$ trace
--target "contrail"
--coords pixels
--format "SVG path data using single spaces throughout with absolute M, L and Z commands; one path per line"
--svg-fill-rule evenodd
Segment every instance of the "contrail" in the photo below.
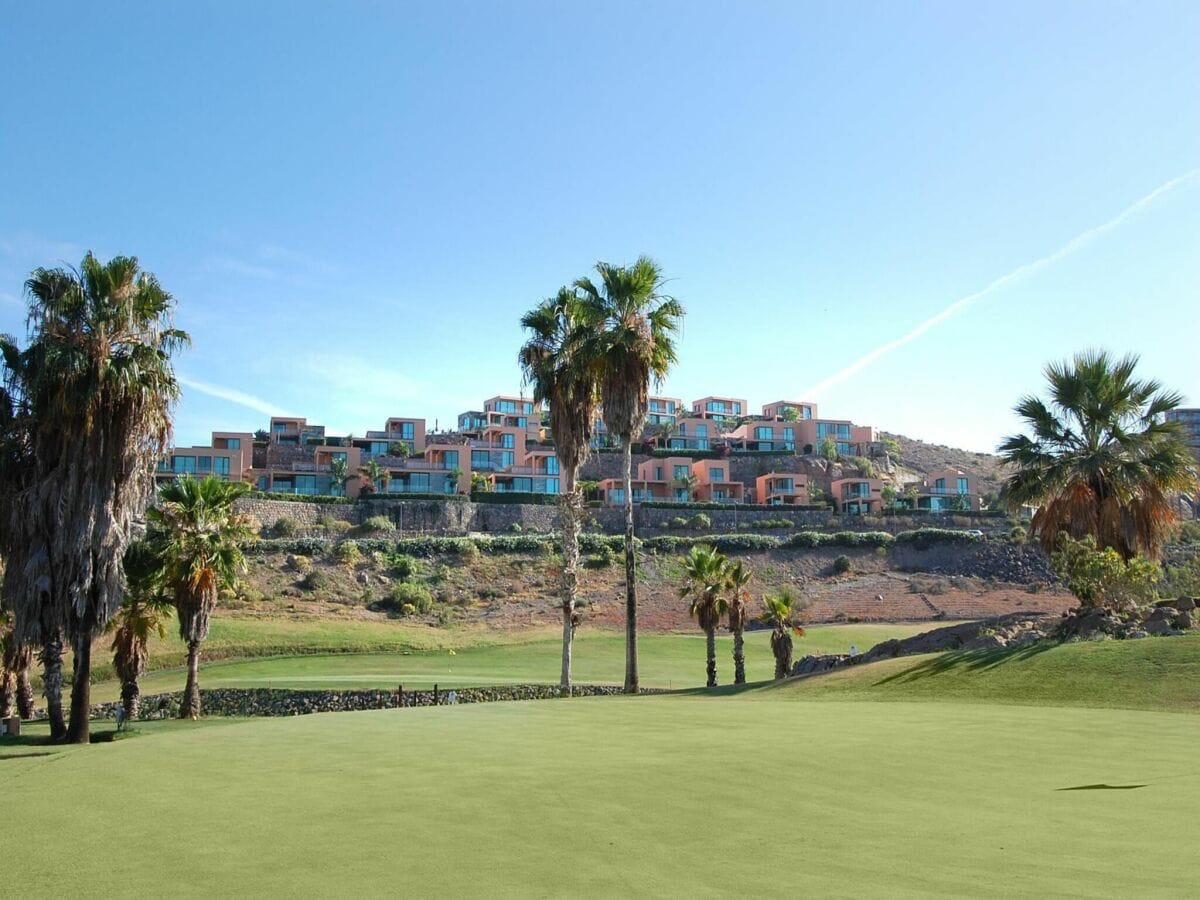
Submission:
M 282 416 L 286 414 L 277 407 L 265 400 L 238 390 L 208 383 L 180 375 L 177 380 L 186 387 L 215 398 L 223 400 L 249 408 L 269 416 Z
M 1077 236 L 1049 255 L 1022 265 L 1008 273 L 995 279 L 980 290 L 957 300 L 901 337 L 881 345 L 804 392 L 801 396 L 815 400 L 819 394 L 847 379 L 888 353 L 916 339 L 955 314 L 1007 285 L 1032 275 L 1070 255 L 1106 233 L 1115 229 L 1166 193 L 1182 185 L 1200 179 L 1200 167 L 1189 171 L 1163 184 L 1125 209 L 1112 219 Z

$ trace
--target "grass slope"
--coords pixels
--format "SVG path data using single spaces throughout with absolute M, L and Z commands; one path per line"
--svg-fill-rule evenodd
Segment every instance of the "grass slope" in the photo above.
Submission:
M 1166 851 L 1192 832 L 1200 791 L 1194 756 L 1200 736 L 1200 716 L 1114 710 L 1070 710 L 959 704 L 746 702 L 740 698 L 668 697 L 563 700 L 298 717 L 205 727 L 145 725 L 143 737 L 87 748 L 0 748 L 0 839 L 7 859 L 18 860 L 8 885 L 22 896 L 434 895 L 473 896 L 766 894 L 911 896 L 1188 895 L 1196 884 L 1185 855 Z
M 343 623 L 322 623 L 309 630 L 294 629 L 287 637 L 298 655 L 266 657 L 257 652 L 247 653 L 248 659 L 203 663 L 200 678 L 203 687 L 269 687 L 296 689 L 394 689 L 399 682 L 410 688 L 475 686 L 500 683 L 558 683 L 561 661 L 561 637 L 544 637 L 544 631 L 536 631 L 537 639 L 512 644 L 521 633 L 507 635 L 508 644 L 486 644 L 488 636 L 475 632 L 478 645 L 470 646 L 460 632 L 453 656 L 448 647 L 422 650 L 416 642 L 419 632 L 390 653 L 348 652 L 350 648 L 376 649 L 378 638 L 359 622 L 351 630 Z M 704 638 L 698 630 L 695 634 L 650 634 L 639 637 L 642 680 L 647 687 L 691 687 L 704 685 Z M 621 684 L 624 673 L 624 635 L 582 630 L 576 638 L 574 672 L 579 683 Z M 923 625 L 814 626 L 795 644 L 799 654 L 845 652 L 852 643 L 863 650 L 890 637 L 906 637 L 925 629 Z M 279 643 L 279 626 L 295 624 L 256 620 L 233 620 L 219 632 L 223 653 L 229 654 L 237 641 L 253 652 Z M 766 630 L 747 634 L 747 669 L 749 680 L 771 679 L 774 665 Z M 144 695 L 183 689 L 184 673 L 179 669 L 148 673 L 141 682 Z M 732 640 L 724 635 L 718 639 L 718 664 L 722 680 L 732 682 Z M 119 684 L 110 680 L 94 686 L 93 699 L 98 702 L 119 697 Z M 425 632 L 444 638 L 440 631 L 426 628 Z M 337 655 L 306 655 L 323 651 Z
M 1040 644 L 1024 650 L 961 652 L 897 659 L 790 681 L 757 691 L 753 695 L 800 700 L 963 701 L 1016 704 L 1200 711 L 1200 633 L 1181 636 L 1127 641 L 1086 642 L 1061 645 Z

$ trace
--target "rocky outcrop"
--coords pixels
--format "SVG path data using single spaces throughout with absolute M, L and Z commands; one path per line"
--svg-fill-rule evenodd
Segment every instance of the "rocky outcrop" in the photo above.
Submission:
M 1177 599 L 1160 601 L 1152 607 L 1120 613 L 1097 607 L 1077 607 L 1064 613 L 1053 635 L 1060 641 L 1144 638 L 1149 635 L 1162 636 L 1182 633 L 1197 627 L 1197 598 L 1182 597 Z

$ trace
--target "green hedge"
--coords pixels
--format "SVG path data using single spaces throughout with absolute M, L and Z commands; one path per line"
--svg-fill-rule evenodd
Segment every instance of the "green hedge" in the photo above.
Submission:
M 971 535 L 967 531 L 929 527 L 903 532 L 896 536 L 896 542 L 914 545 L 917 549 L 926 549 L 934 544 L 941 543 L 974 543 L 983 540 L 979 535 Z
M 505 504 L 554 505 L 559 495 L 527 492 L 501 492 L 471 491 L 470 498 L 472 502 L 481 503 Z
M 830 533 L 802 531 L 783 539 L 782 546 L 799 548 L 840 547 L 886 547 L 897 539 L 885 532 L 860 532 L 846 531 Z
M 441 501 L 466 502 L 469 498 L 464 494 L 426 493 L 416 492 L 400 494 L 392 494 L 381 492 L 365 492 L 356 497 L 358 502 L 373 501 L 401 502 L 406 501 Z
M 287 493 L 267 492 L 253 490 L 244 494 L 246 498 L 302 503 L 329 504 L 351 504 L 355 502 L 350 498 L 342 496 L 322 495 L 304 495 Z
M 641 501 L 640 506 L 647 508 L 705 510 L 769 511 L 777 513 L 791 511 L 825 511 L 829 509 L 826 505 L 778 505 L 756 504 L 734 504 L 711 501 Z
M 781 539 L 772 535 L 740 534 L 710 535 L 691 536 L 663 535 L 646 539 L 643 543 L 645 549 L 668 553 L 685 551 L 697 545 L 710 545 L 725 553 L 769 550 L 778 549 L 781 545 Z

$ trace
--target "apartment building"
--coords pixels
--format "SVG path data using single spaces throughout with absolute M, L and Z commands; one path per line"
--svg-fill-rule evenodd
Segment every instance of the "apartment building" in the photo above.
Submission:
M 693 460 L 688 457 L 664 457 L 650 460 L 638 465 L 631 485 L 634 502 L 665 501 L 744 502 L 745 486 L 740 482 L 731 480 L 727 460 Z M 621 478 L 610 478 L 599 482 L 599 498 L 608 505 L 618 505 L 624 502 L 624 486 Z
M 1177 422 L 1182 430 L 1184 440 L 1200 460 L 1200 408 L 1179 408 L 1167 412 L 1165 416 L 1166 420 Z
M 961 510 L 978 510 L 982 507 L 974 475 L 957 469 L 943 469 L 929 472 L 923 484 L 917 488 L 915 498 L 910 494 L 905 505 L 914 505 L 918 509 L 926 509 L 932 512 L 941 512 Z
M 765 505 L 805 505 L 809 503 L 809 477 L 805 474 L 772 472 L 756 478 L 752 502 Z
M 156 472 L 157 480 L 169 480 L 184 474 L 199 478 L 215 475 L 223 480 L 242 481 L 253 466 L 254 437 L 251 433 L 229 432 L 213 432 L 210 445 L 172 448 L 166 457 L 159 462 Z
M 883 482 L 878 479 L 852 477 L 834 480 L 831 485 L 831 494 L 841 513 L 850 515 L 865 514 L 875 514 L 881 512 L 883 507 L 882 496 Z
M 740 398 L 709 396 L 692 402 L 692 416 L 697 418 L 714 420 L 723 426 L 731 428 L 735 426 L 740 418 L 747 414 L 748 404 L 746 400 Z
M 809 420 L 817 417 L 817 404 L 809 402 L 780 400 L 762 406 L 762 418 L 769 420 Z

